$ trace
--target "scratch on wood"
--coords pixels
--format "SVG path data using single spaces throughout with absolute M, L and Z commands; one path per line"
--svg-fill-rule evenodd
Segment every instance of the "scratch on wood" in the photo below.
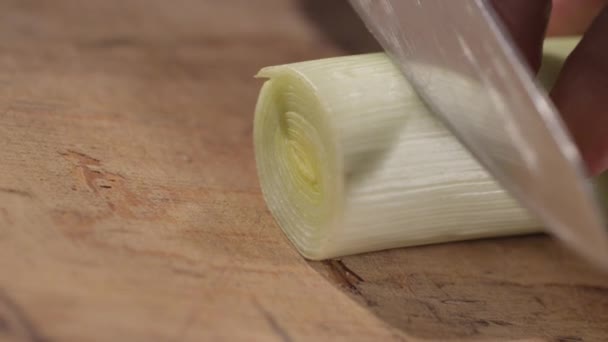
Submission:
M 170 259 L 179 260 L 190 265 L 194 265 L 197 264 L 197 260 L 175 252 L 147 249 L 139 249 L 126 244 L 121 246 L 120 246 L 122 250 L 128 253 L 136 254 L 165 259 Z
M 7 293 L 0 289 L 0 335 L 8 336 L 20 340 L 34 342 L 45 342 L 49 341 L 39 333 L 33 323 L 27 316 L 23 309 L 12 300 Z
M 534 300 L 540 305 L 544 308 L 546 308 L 546 306 L 543 300 L 539 297 L 538 296 L 534 296 Z
M 482 300 L 462 299 L 448 299 L 444 300 L 441 300 L 441 303 L 446 304 L 470 304 L 474 303 L 485 304 L 486 302 Z
M 321 262 L 322 264 L 326 266 L 330 273 L 330 277 L 341 287 L 360 297 L 369 306 L 376 306 L 377 303 L 365 297 L 358 287 L 359 284 L 365 281 L 362 277 L 349 268 L 340 260 L 326 260 Z
M 437 322 L 442 323 L 443 323 L 443 319 L 440 316 L 436 308 L 430 303 L 421 300 L 420 303 L 427 308 L 427 309 L 437 321 Z
M 573 342 L 584 341 L 584 339 L 580 337 L 576 336 L 559 336 L 555 338 L 557 342 Z
M 342 260 L 336 260 L 337 264 L 344 270 L 347 275 L 350 275 L 357 279 L 357 281 L 362 282 L 364 282 L 364 279 L 343 263 Z
M 594 285 L 580 284 L 569 284 L 551 283 L 547 283 L 543 286 L 549 287 L 553 287 L 571 289 L 577 289 L 597 293 L 601 295 L 608 295 L 608 287 Z
M 195 271 L 182 268 L 172 267 L 171 270 L 174 274 L 178 274 L 201 279 L 206 278 L 206 275 L 202 272 L 197 272 Z
M 513 323 L 501 320 L 488 320 L 490 323 L 501 326 L 511 326 L 515 325 Z
M 284 342 L 291 342 L 292 339 L 285 329 L 279 324 L 273 315 L 262 307 L 258 302 L 254 300 L 253 302 L 254 304 L 263 316 L 275 334 Z
M 449 294 L 447 293 L 443 290 L 443 286 L 438 286 L 441 285 L 432 278 L 427 275 L 424 275 L 425 279 L 429 282 L 442 293 L 444 297 L 450 298 Z
M 434 284 L 440 289 L 442 289 L 447 286 L 453 286 L 455 283 L 451 281 L 434 281 Z
M 83 153 L 72 150 L 68 150 L 65 152 L 59 152 L 59 154 L 69 159 L 80 162 L 85 164 L 89 164 L 98 165 L 100 162 L 100 160 L 89 156 Z
M 533 286 L 531 285 L 523 284 L 511 281 L 503 280 L 487 280 L 482 282 L 488 285 L 493 285 L 503 287 L 508 287 L 527 288 L 532 288 Z
M 151 190 L 134 190 L 128 179 L 118 173 L 107 171 L 103 166 L 101 160 L 73 150 L 69 150 L 62 152 L 57 152 L 62 156 L 71 164 L 73 176 L 78 183 L 86 188 L 93 194 L 103 199 L 108 207 L 105 218 L 115 214 L 123 218 L 132 218 L 154 220 L 165 217 L 167 207 L 151 195 Z
M 29 198 L 33 198 L 34 196 L 30 193 L 26 191 L 17 189 L 10 188 L 6 188 L 0 187 L 0 192 Z
M 506 326 L 512 326 L 515 324 L 506 321 L 500 320 L 489 320 L 479 319 L 481 320 L 477 320 L 473 323 L 487 327 L 491 325 Z
M 474 322 L 474 323 L 482 326 L 486 327 L 490 326 L 490 323 L 488 321 L 484 320 L 477 320 L 475 321 Z
M 350 269 L 340 260 L 328 260 L 321 262 L 326 265 L 331 273 L 340 285 L 352 291 L 358 291 L 357 285 L 365 280 L 356 273 Z

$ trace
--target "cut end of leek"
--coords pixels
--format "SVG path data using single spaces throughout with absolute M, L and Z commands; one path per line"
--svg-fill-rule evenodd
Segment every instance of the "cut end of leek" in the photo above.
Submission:
M 265 68 L 256 76 L 266 80 L 261 90 L 255 112 L 254 133 L 255 157 L 263 195 L 271 212 L 286 235 L 304 257 L 311 259 L 322 259 L 390 248 L 486 237 L 520 234 L 540 231 L 538 222 L 499 186 L 425 106 L 397 69 L 384 54 L 377 53 L 312 61 Z M 574 48 L 575 40 L 564 45 L 561 40 L 545 46 L 554 56 L 567 55 L 558 51 Z
M 319 255 L 330 230 L 332 219 L 337 209 L 335 197 L 341 190 L 335 176 L 340 174 L 336 146 L 325 111 L 316 94 L 314 87 L 310 84 L 294 70 L 288 67 L 272 67 L 261 70 L 258 76 L 271 78 L 263 85 L 257 105 L 254 128 L 254 138 L 258 171 L 265 199 L 272 213 L 289 238 L 304 256 L 312 258 Z

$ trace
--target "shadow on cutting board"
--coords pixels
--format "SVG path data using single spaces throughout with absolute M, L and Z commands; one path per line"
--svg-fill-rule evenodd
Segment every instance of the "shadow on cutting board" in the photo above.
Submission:
M 493 239 L 400 249 L 347 257 L 341 259 L 308 263 L 316 270 L 358 303 L 392 326 L 414 336 L 433 339 L 466 338 L 505 339 L 539 337 L 557 341 L 580 341 L 603 340 L 608 334 L 608 277 L 597 272 L 546 236 L 537 235 L 517 238 Z M 301 0 L 301 10 L 326 39 L 348 54 L 372 52 L 382 50 L 345 0 Z

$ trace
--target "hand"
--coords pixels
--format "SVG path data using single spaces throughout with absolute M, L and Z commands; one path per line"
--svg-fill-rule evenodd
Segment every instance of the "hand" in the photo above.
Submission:
M 592 176 L 608 170 L 608 0 L 553 0 L 553 10 L 551 0 L 492 0 L 495 8 L 532 68 L 537 71 L 541 63 L 542 43 L 545 35 L 584 35 L 583 39 L 566 62 L 551 95 L 573 137 Z

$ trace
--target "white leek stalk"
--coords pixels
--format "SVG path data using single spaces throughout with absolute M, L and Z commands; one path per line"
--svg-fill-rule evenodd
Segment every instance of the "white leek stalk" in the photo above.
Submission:
M 259 72 L 258 77 L 267 78 L 261 90 L 256 108 L 254 130 L 255 155 L 263 194 L 270 210 L 280 226 L 302 255 L 311 259 L 322 259 L 389 248 L 536 232 L 540 230 L 538 222 L 499 186 L 447 129 L 430 113 L 409 84 L 384 54 L 377 53 L 304 62 L 265 68 Z M 561 61 L 574 46 L 575 40 L 565 42 L 555 40 L 546 44 L 547 53 Z M 547 68 L 549 73 L 556 73 L 557 68 Z

